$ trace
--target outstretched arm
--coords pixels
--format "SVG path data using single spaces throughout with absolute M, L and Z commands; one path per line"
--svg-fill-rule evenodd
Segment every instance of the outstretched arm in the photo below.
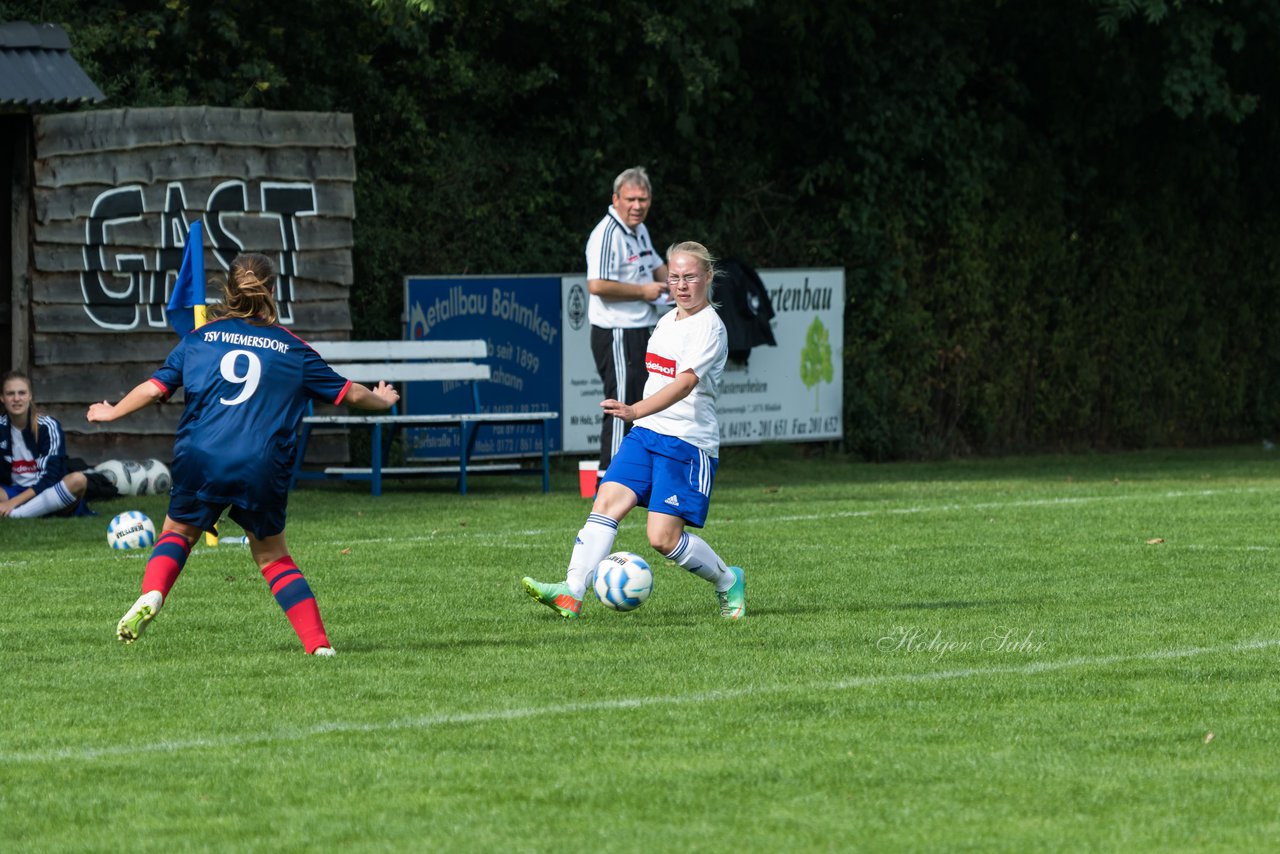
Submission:
M 394 386 L 388 384 L 381 380 L 373 390 L 359 383 L 353 382 L 342 401 L 343 404 L 359 409 L 372 410 L 382 410 L 389 409 L 398 402 L 400 395 Z
M 86 418 L 90 422 L 110 422 L 126 416 L 156 402 L 165 396 L 165 391 L 155 382 L 148 380 L 139 384 L 118 403 L 113 405 L 106 401 L 93 404 L 89 407 Z
M 599 296 L 608 301 L 631 301 L 638 300 L 653 301 L 668 291 L 665 280 L 642 283 L 626 283 L 605 279 L 592 279 L 588 281 L 588 290 L 590 294 Z
M 612 399 L 605 400 L 600 404 L 606 415 L 618 418 L 629 423 L 640 418 L 660 412 L 688 396 L 699 381 L 697 375 L 690 370 L 680 373 L 673 381 L 651 396 L 631 405 Z

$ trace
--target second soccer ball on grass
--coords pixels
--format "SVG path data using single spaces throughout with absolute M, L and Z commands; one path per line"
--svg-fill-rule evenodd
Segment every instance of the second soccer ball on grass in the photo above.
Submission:
M 142 462 L 140 474 L 134 478 L 139 483 L 137 495 L 163 495 L 169 493 L 172 485 L 172 477 L 169 468 L 161 461 L 157 459 L 149 459 Z

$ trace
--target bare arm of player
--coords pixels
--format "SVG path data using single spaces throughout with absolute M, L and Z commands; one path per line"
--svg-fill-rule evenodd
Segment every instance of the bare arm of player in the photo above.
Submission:
M 590 294 L 600 297 L 608 301 L 623 301 L 636 300 L 653 301 L 668 291 L 664 275 L 663 280 L 645 283 L 626 283 L 603 279 L 592 279 L 588 281 L 588 290 Z
M 89 407 L 86 418 L 90 422 L 110 422 L 126 416 L 156 402 L 164 396 L 164 390 L 150 379 L 141 383 L 132 390 L 118 403 L 113 405 L 106 401 L 93 404 Z
M 632 405 L 628 405 L 613 399 L 607 399 L 600 404 L 606 415 L 616 417 L 628 423 L 664 410 L 688 396 L 700 380 L 693 371 L 684 371 L 676 376 L 673 381 L 651 396 Z
M 359 409 L 372 410 L 383 410 L 391 408 L 398 401 L 400 396 L 396 388 L 381 380 L 373 390 L 359 383 L 353 382 L 342 401 L 343 404 Z

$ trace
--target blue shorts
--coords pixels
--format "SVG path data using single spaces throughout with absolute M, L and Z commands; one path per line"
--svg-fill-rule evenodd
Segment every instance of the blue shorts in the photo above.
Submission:
M 710 496 L 719 461 L 686 441 L 658 433 L 643 427 L 633 427 L 623 440 L 600 483 L 614 482 L 626 487 L 637 495 L 639 504 L 646 506 L 649 511 L 677 516 L 696 528 L 703 527 L 708 513 Z
M 230 508 L 226 515 L 259 540 L 285 531 L 286 507 L 283 503 L 268 510 L 252 511 L 224 502 L 210 502 L 189 494 L 172 494 L 167 514 L 171 519 L 200 528 L 205 531 L 212 531 L 223 513 Z

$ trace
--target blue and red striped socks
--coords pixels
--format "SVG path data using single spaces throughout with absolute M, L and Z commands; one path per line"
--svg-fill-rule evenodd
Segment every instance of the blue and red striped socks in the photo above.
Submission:
M 291 557 L 287 555 L 260 570 L 274 596 L 290 622 L 308 654 L 312 654 L 317 648 L 330 646 L 315 598 L 303 574 Z
M 153 550 L 145 568 L 142 584 L 142 592 L 159 591 L 166 599 L 181 572 L 190 553 L 192 546 L 183 535 L 171 531 L 162 533 Z

